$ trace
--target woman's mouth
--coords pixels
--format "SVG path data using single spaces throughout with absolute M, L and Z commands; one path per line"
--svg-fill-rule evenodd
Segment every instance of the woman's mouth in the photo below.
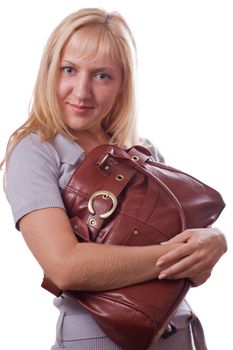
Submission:
M 83 113 L 90 110 L 94 109 L 94 107 L 92 106 L 87 105 L 83 105 L 75 104 L 67 102 L 68 105 L 75 111 L 81 113 Z

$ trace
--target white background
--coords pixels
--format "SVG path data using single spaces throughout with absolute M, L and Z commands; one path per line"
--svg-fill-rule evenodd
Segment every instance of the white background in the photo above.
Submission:
M 0 4 L 0 91 L 1 105 L 0 156 L 3 156 L 6 143 L 11 132 L 25 120 L 29 101 L 32 92 L 43 47 L 48 36 L 57 23 L 70 13 L 82 7 L 102 7 L 108 10 L 118 10 L 129 23 L 135 36 L 138 48 L 139 64 L 139 107 L 140 133 L 158 145 L 168 164 L 178 167 L 192 174 L 220 191 L 224 198 L 227 206 L 216 225 L 225 232 L 229 243 L 229 250 L 214 269 L 211 279 L 203 286 L 190 291 L 189 300 L 203 322 L 210 350 L 230 349 L 232 345 L 232 332 L 233 292 L 230 282 L 232 283 L 232 228 L 230 220 L 233 207 L 232 172 L 232 128 L 230 124 L 233 113 L 232 97 L 233 91 L 233 1 L 183 0 L 144 1 L 137 3 L 125 0 L 79 1 L 58 0 L 42 2 L 25 0 L 17 1 L 8 0 Z M 1 288 L 1 349 L 48 350 L 54 339 L 54 332 L 57 313 L 51 304 L 53 297 L 40 288 L 42 273 L 18 232 L 14 229 L 10 209 L 1 190 L 0 195 L 1 214 L 0 219 L 1 242 L 0 246 Z

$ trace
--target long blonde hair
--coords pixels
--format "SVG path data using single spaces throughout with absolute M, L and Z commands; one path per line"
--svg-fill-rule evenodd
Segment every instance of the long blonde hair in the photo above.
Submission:
M 103 121 L 103 128 L 110 137 L 110 142 L 119 146 L 131 146 L 137 142 L 135 110 L 134 76 L 135 72 L 136 54 L 136 48 L 133 36 L 127 24 L 122 16 L 116 12 L 108 13 L 104 10 L 96 8 L 82 9 L 67 16 L 54 30 L 48 40 L 43 53 L 31 103 L 28 120 L 15 131 L 11 136 L 8 143 L 5 160 L 7 160 L 14 146 L 27 135 L 34 131 L 39 131 L 42 142 L 47 140 L 59 133 L 65 137 L 75 141 L 76 139 L 68 129 L 64 122 L 58 105 L 56 89 L 59 77 L 59 71 L 61 56 L 64 49 L 75 32 L 79 31 L 83 39 L 83 49 L 87 50 L 94 45 L 100 55 L 109 54 L 120 63 L 123 74 L 123 86 L 121 92 L 118 96 L 111 110 Z

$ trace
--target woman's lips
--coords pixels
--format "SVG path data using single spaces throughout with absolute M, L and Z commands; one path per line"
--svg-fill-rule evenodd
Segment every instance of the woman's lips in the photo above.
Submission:
M 84 105 L 80 105 L 67 102 L 67 103 L 73 110 L 78 112 L 80 113 L 94 109 L 94 107 L 92 106 Z

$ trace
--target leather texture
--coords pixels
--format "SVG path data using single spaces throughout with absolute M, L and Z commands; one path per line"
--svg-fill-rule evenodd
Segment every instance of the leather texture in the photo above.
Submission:
M 161 163 L 154 162 L 150 151 L 139 145 L 126 150 L 110 145 L 103 145 L 94 149 L 81 164 L 75 172 L 63 193 L 63 199 L 75 233 L 80 242 L 95 242 L 101 244 L 109 244 L 133 246 L 155 245 L 168 240 L 188 228 L 201 228 L 212 224 L 219 216 L 225 205 L 221 195 L 213 189 L 190 175 Z M 156 279 L 141 284 L 110 291 L 97 292 L 63 291 L 90 312 L 103 331 L 117 344 L 125 350 L 140 350 L 147 349 L 153 340 L 160 337 L 178 306 L 188 291 L 190 284 L 187 279 L 173 280 L 160 280 Z M 42 286 L 58 295 L 60 291 L 45 277 Z

